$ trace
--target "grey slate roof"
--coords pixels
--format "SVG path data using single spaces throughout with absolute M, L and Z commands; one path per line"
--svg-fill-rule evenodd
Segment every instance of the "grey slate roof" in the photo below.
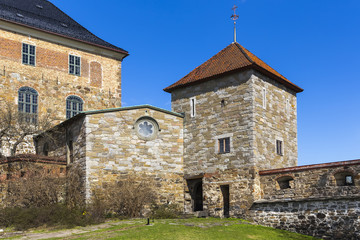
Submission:
M 101 39 L 90 32 L 50 2 L 46 0 L 0 0 L 0 19 L 1 19 L 15 23 L 24 25 L 41 30 L 61 35 L 65 37 L 71 38 L 92 44 L 98 45 L 113 50 L 127 54 L 127 51 L 121 48 L 115 46 Z

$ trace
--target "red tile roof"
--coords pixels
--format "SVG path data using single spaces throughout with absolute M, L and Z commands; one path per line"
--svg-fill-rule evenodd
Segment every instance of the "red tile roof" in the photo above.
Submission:
M 201 82 L 206 81 L 224 74 L 247 69 L 254 69 L 269 77 L 278 81 L 296 92 L 301 92 L 304 90 L 299 87 L 291 82 L 279 73 L 238 43 L 232 43 L 207 61 L 195 69 L 187 75 L 175 83 L 164 89 L 167 92 L 171 92 L 175 89 L 183 87 Z

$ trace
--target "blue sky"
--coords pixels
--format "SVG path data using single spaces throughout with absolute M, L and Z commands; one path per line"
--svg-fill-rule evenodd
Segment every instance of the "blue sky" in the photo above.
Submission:
M 168 0 L 106 0 L 102 1 L 88 0 L 50 0 L 57 6 L 93 33 L 107 41 L 128 51 L 131 55 L 124 59 L 122 80 L 123 106 L 149 104 L 171 110 L 170 95 L 161 90 L 179 79 L 214 55 L 233 41 L 233 24 L 230 18 L 233 4 L 238 4 L 238 42 L 255 54 L 294 83 L 306 90 L 298 95 L 298 145 L 299 165 L 348 160 L 360 159 L 360 57 L 360 0 L 304 0 L 300 1 L 288 0 L 185 0 L 178 1 Z

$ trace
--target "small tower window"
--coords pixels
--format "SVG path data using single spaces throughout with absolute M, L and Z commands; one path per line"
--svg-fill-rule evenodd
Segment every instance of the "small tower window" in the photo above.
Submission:
M 68 97 L 67 96 L 66 103 L 66 118 L 68 119 L 78 114 L 82 111 L 83 111 L 83 101 L 80 97 L 72 95 Z
M 285 107 L 286 113 L 289 113 L 290 111 L 290 103 L 289 99 L 286 99 L 286 106 Z
M 23 64 L 35 66 L 35 46 L 24 43 L 22 45 L 22 62 Z
M 80 76 L 81 68 L 81 61 L 80 57 L 72 55 L 69 55 L 69 73 L 75 75 Z
M 267 97 L 266 96 L 267 92 L 265 88 L 263 88 L 262 91 L 262 98 L 263 102 L 262 106 L 265 110 L 266 108 Z
M 195 117 L 196 113 L 196 98 L 194 97 L 192 98 L 190 98 L 190 111 L 191 111 L 190 113 L 191 117 Z
M 276 140 L 276 153 L 281 156 L 283 155 L 283 141 L 279 140 Z
M 230 137 L 226 137 L 228 138 L 224 138 L 218 139 L 219 153 L 229 153 L 230 151 Z

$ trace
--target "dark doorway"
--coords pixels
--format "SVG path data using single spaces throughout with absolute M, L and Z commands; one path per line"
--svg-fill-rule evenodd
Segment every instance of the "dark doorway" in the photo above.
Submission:
M 188 179 L 187 182 L 191 197 L 192 201 L 192 207 L 194 212 L 199 211 L 203 211 L 203 192 L 202 179 L 200 178 L 196 179 Z
M 203 195 L 202 182 L 203 181 L 199 182 L 194 186 L 194 211 L 203 211 Z
M 222 185 L 221 188 L 222 193 L 223 197 L 223 209 L 224 217 L 229 217 L 230 201 L 229 185 Z

